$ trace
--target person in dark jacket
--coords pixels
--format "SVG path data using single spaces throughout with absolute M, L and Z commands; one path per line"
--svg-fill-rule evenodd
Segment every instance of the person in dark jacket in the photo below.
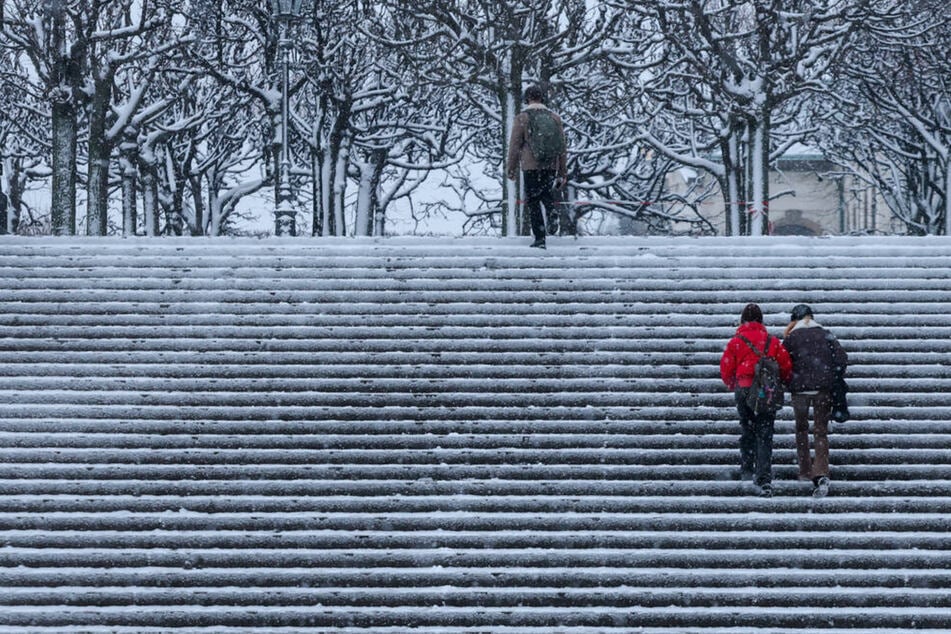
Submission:
M 538 86 L 532 86 L 525 90 L 524 98 L 527 107 L 515 117 L 511 133 L 506 164 L 506 174 L 508 179 L 515 180 L 521 166 L 526 204 L 535 241 L 529 246 L 545 249 L 547 229 L 541 206 L 544 205 L 546 213 L 550 216 L 555 215 L 555 188 L 560 189 L 564 187 L 567 177 L 567 154 L 564 149 L 558 156 L 547 163 L 539 163 L 532 150 L 530 132 L 530 119 L 534 111 L 543 111 L 553 118 L 562 139 L 562 147 L 566 147 L 563 123 L 560 117 L 545 106 L 543 90 Z
M 789 353 L 793 367 L 792 379 L 789 384 L 796 425 L 796 445 L 800 479 L 813 481 L 813 494 L 816 498 L 828 495 L 830 483 L 828 430 L 832 403 L 831 392 L 837 375 L 843 377 L 848 360 L 846 353 L 834 335 L 815 321 L 811 308 L 803 303 L 792 308 L 790 323 L 785 330 L 783 346 Z M 813 414 L 813 457 L 810 451 L 809 424 L 809 411 L 811 406 Z
M 772 337 L 763 324 L 763 316 L 759 305 L 751 303 L 744 308 L 741 315 L 741 323 L 734 336 L 728 343 L 722 355 L 720 365 L 721 377 L 725 385 L 734 392 L 741 430 L 740 443 L 740 457 L 741 477 L 746 478 L 752 476 L 763 497 L 772 497 L 772 453 L 775 413 L 757 415 L 747 404 L 747 397 L 754 378 L 754 371 L 760 356 L 748 345 L 753 344 L 758 350 L 775 359 L 779 365 L 781 381 L 788 384 L 793 370 L 790 357 L 778 338 Z

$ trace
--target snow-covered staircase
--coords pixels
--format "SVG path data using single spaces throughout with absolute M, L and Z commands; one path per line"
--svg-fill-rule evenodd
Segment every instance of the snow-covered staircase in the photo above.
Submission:
M 951 614 L 951 241 L 944 239 L 553 239 L 545 253 L 526 248 L 526 240 L 155 240 L 2 238 L 0 253 L 0 632 L 355 632 L 581 632 L 633 630 L 641 632 L 950 631 Z M 808 483 L 797 482 L 790 409 L 782 411 L 776 432 L 776 498 L 761 500 L 736 475 L 736 411 L 717 374 L 720 353 L 748 301 L 760 302 L 772 333 L 780 334 L 792 305 L 806 301 L 849 351 L 852 422 L 832 425 L 833 490 L 829 499 L 812 500 Z

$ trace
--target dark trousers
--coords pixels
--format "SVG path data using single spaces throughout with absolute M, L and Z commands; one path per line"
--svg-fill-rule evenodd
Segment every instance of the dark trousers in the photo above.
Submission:
M 555 171 L 548 169 L 522 171 L 525 191 L 525 205 L 528 212 L 532 231 L 536 241 L 544 241 L 546 236 L 546 225 L 541 206 L 544 205 L 545 211 L 549 216 L 553 216 L 556 212 L 554 205 L 555 200 L 554 191 Z
M 754 474 L 754 483 L 760 486 L 772 483 L 772 457 L 775 414 L 769 414 L 757 416 L 745 403 L 750 388 L 738 388 L 735 393 L 735 397 L 741 431 L 740 442 L 740 460 L 741 472 Z

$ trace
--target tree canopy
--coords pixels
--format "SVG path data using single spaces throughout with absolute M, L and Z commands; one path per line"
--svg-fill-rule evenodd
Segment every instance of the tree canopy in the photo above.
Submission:
M 299 232 L 317 235 L 384 235 L 397 207 L 409 209 L 416 223 L 436 214 L 458 217 L 465 231 L 519 236 L 527 231 L 518 184 L 505 180 L 502 167 L 511 126 L 529 84 L 546 88 L 548 105 L 563 115 L 569 140 L 569 186 L 562 220 L 568 224 L 604 213 L 643 223 L 650 232 L 763 234 L 769 225 L 769 170 L 790 146 L 807 143 L 880 191 L 890 210 L 913 233 L 947 233 L 951 174 L 950 7 L 939 0 L 554 0 L 305 0 L 300 18 L 290 25 L 277 20 L 269 2 L 242 0 L 7 0 L 0 15 L 0 187 L 9 197 L 13 227 L 22 232 L 222 235 L 249 232 L 246 200 L 279 202 L 280 191 L 290 192 Z M 685 168 L 708 175 L 714 185 L 674 192 L 668 185 L 672 173 Z M 717 227 L 699 208 L 713 193 L 722 197 L 726 227 Z M 29 203 L 29 189 L 49 191 L 48 206 Z M 436 200 L 418 195 L 422 186 L 441 191 Z M 285 125 L 289 166 L 281 166 Z

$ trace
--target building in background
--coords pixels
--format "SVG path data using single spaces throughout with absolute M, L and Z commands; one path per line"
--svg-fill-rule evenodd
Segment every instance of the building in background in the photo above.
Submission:
M 894 223 L 890 212 L 877 190 L 805 146 L 796 146 L 777 161 L 770 173 L 769 192 L 770 232 L 775 235 L 797 235 L 806 236 L 904 233 L 903 225 Z M 690 190 L 706 189 L 713 177 L 690 169 L 682 169 L 672 173 L 669 184 L 674 192 L 684 193 Z M 700 204 L 700 211 L 722 234 L 726 234 L 723 196 L 714 193 Z M 711 191 L 720 191 L 715 186 Z

